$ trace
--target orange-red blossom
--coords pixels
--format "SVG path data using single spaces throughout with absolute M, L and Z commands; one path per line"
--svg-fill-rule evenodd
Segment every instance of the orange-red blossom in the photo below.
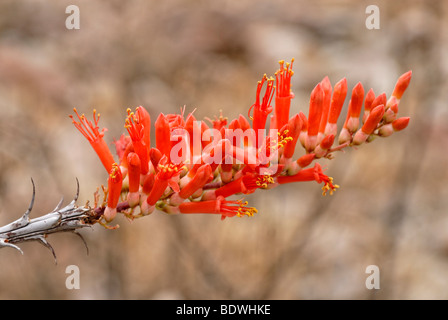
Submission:
M 105 222 L 111 222 L 119 211 L 130 218 L 148 215 L 156 209 L 172 214 L 185 214 L 198 213 L 219 214 L 223 218 L 237 216 L 251 216 L 258 211 L 241 199 L 230 199 L 230 197 L 254 193 L 260 189 L 267 190 L 290 183 L 313 181 L 323 184 L 323 192 L 332 194 L 339 186 L 333 183 L 333 179 L 325 174 L 319 162 L 323 158 L 332 159 L 336 151 L 370 142 L 376 137 L 387 137 L 406 128 L 409 123 L 410 117 L 398 117 L 399 104 L 412 76 L 411 70 L 399 78 L 389 99 L 384 92 L 377 97 L 371 88 L 365 95 L 362 83 L 357 83 L 352 91 L 343 127 L 338 131 L 337 123 L 347 95 L 347 82 L 345 77 L 333 86 L 327 76 L 312 90 L 309 102 L 308 116 L 291 105 L 291 101 L 294 96 L 291 87 L 293 59 L 290 64 L 280 60 L 280 67 L 274 77 L 263 76 L 256 89 L 255 102 L 248 110 L 250 121 L 241 115 L 231 121 L 222 115 L 212 120 L 206 118 L 211 124 L 210 128 L 205 121 L 197 121 L 192 112 L 184 117 L 185 108 L 178 114 L 159 114 L 154 124 L 155 140 L 151 141 L 151 114 L 141 105 L 134 112 L 128 108 L 124 126 L 130 136 L 123 135 L 115 143 L 117 159 L 115 160 L 104 138 L 105 129 L 98 128 L 99 114 L 93 112 L 93 123 L 74 109 L 77 119 L 71 116 L 74 125 L 89 141 L 108 173 L 107 199 L 102 210 Z M 271 102 L 275 95 L 275 109 Z

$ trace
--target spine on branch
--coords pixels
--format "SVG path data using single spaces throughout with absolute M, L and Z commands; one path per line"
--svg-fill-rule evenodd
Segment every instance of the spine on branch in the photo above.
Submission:
M 0 228 L 0 248 L 9 247 L 16 249 L 23 254 L 23 251 L 16 245 L 28 241 L 38 241 L 50 250 L 54 257 L 56 263 L 56 255 L 54 250 L 50 244 L 46 239 L 49 234 L 60 232 L 72 232 L 78 235 L 82 240 L 88 249 L 83 237 L 76 230 L 90 226 L 97 222 L 96 214 L 93 209 L 88 206 L 79 207 L 76 204 L 79 194 L 79 183 L 77 179 L 77 192 L 75 198 L 67 205 L 62 207 L 62 199 L 53 211 L 39 217 L 31 219 L 29 216 L 33 207 L 35 196 L 35 186 L 33 180 L 31 180 L 33 185 L 33 193 L 31 202 L 27 211 L 18 219 Z

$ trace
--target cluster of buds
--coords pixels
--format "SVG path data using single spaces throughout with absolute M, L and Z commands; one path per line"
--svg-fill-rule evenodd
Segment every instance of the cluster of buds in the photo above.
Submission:
M 312 181 L 322 184 L 323 193 L 333 193 L 339 186 L 333 183 L 333 179 L 325 174 L 317 160 L 323 158 L 332 159 L 336 151 L 370 142 L 377 136 L 386 137 L 397 131 L 403 130 L 409 124 L 409 117 L 397 117 L 399 102 L 411 79 L 411 70 L 400 77 L 389 100 L 384 93 L 376 96 L 372 89 L 365 95 L 363 86 L 359 83 L 353 88 L 344 125 L 338 134 L 337 123 L 348 91 L 346 78 L 336 83 L 333 89 L 327 76 L 313 89 L 310 97 L 308 117 L 302 112 L 290 115 L 291 100 L 295 97 L 291 90 L 293 59 L 290 64 L 280 60 L 280 67 L 273 77 L 263 76 L 257 86 L 254 104 L 249 109 L 247 118 L 243 115 L 229 122 L 222 114 L 214 119 L 197 120 L 191 111 L 186 117 L 184 107 L 179 114 L 160 114 L 155 122 L 155 142 L 151 147 L 151 116 L 144 107 L 140 106 L 133 111 L 128 108 L 125 125 L 128 135 L 123 135 L 114 143 L 118 159 L 116 161 L 104 139 L 105 129 L 100 130 L 98 123 L 100 115 L 93 111 L 93 123 L 74 109 L 77 119 L 71 116 L 73 123 L 88 140 L 98 155 L 109 176 L 107 188 L 103 187 L 105 197 L 102 204 L 95 203 L 95 210 L 102 213 L 100 222 L 111 222 L 119 211 L 130 219 L 148 215 L 157 210 L 171 214 L 187 214 L 196 213 L 219 214 L 223 218 L 237 216 L 251 216 L 258 211 L 240 197 L 260 189 L 270 189 L 286 183 Z M 296 145 L 304 148 L 297 157 Z M 365 110 L 361 117 L 362 105 Z

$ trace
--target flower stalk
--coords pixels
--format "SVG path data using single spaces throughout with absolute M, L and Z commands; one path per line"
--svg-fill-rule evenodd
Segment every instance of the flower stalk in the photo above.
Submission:
M 344 77 L 333 86 L 328 76 L 315 86 L 310 95 L 308 117 L 300 110 L 291 113 L 294 94 L 291 89 L 293 59 L 290 64 L 280 60 L 280 67 L 273 77 L 264 76 L 257 82 L 255 101 L 248 111 L 250 120 L 241 115 L 231 120 L 224 116 L 221 109 L 219 116 L 213 119 L 205 118 L 210 124 L 195 118 L 192 112 L 185 117 L 185 106 L 179 114 L 159 114 L 154 124 L 155 137 L 153 147 L 150 140 L 151 118 L 146 109 L 139 105 L 133 113 L 128 108 L 125 123 L 128 136 L 123 135 L 115 143 L 118 161 L 115 162 L 104 140 L 105 129 L 99 130 L 99 117 L 94 110 L 92 123 L 74 109 L 77 120 L 71 115 L 74 126 L 89 140 L 109 174 L 107 193 L 107 202 L 94 208 L 108 224 L 119 212 L 131 219 L 147 215 L 157 210 L 171 214 L 183 214 L 202 213 L 220 214 L 223 218 L 237 216 L 251 216 L 258 210 L 247 206 L 246 201 L 229 199 L 256 192 L 260 189 L 267 190 L 291 183 L 314 181 L 323 185 L 323 193 L 333 193 L 339 186 L 323 171 L 320 161 L 333 159 L 337 151 L 371 142 L 377 137 L 387 137 L 406 128 L 411 118 L 398 116 L 399 103 L 409 85 L 412 73 L 408 72 L 400 76 L 389 99 L 385 93 L 376 96 L 372 88 L 365 93 L 362 83 L 357 83 L 352 90 L 344 123 L 340 131 L 337 124 L 347 96 L 347 81 Z

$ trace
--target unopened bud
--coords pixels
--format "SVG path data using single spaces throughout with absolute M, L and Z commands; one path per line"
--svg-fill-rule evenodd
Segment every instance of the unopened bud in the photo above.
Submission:
M 387 137 L 393 134 L 394 132 L 393 128 L 391 123 L 390 123 L 382 126 L 378 131 L 378 135 L 381 137 Z
M 228 171 L 221 171 L 220 175 L 221 177 L 221 181 L 224 183 L 228 183 L 232 180 L 233 176 L 233 174 L 232 170 Z
M 373 133 L 377 127 L 381 120 L 384 114 L 384 105 L 379 105 L 372 109 L 362 128 L 360 129 L 367 135 L 369 135 Z
M 399 112 L 398 111 L 398 101 L 396 97 L 392 96 L 387 100 L 386 107 L 386 109 L 392 108 L 395 113 Z
M 333 135 L 329 135 L 322 139 L 321 143 L 315 148 L 315 153 L 317 158 L 319 158 L 325 156 L 327 153 L 328 149 L 330 149 L 334 142 L 335 138 L 335 136 Z
M 105 212 L 104 210 L 104 215 L 103 215 L 106 222 L 110 222 L 115 218 L 117 213 L 117 209 L 115 208 L 106 207 Z
M 346 126 L 349 131 L 349 132 L 354 133 L 358 129 L 359 123 L 359 118 L 355 117 L 349 117 L 347 122 L 347 126 Z
M 305 141 L 305 149 L 310 152 L 314 150 L 316 146 L 317 142 L 317 135 L 311 136 L 307 135 Z
M 392 126 L 395 132 L 396 131 L 400 131 L 404 129 L 408 126 L 410 119 L 409 117 L 401 117 L 392 122 Z
M 340 134 L 339 133 L 338 143 L 341 144 L 345 143 L 351 140 L 352 136 L 352 135 L 347 128 L 342 128 Z
M 297 164 L 302 168 L 304 168 L 311 164 L 311 163 L 314 159 L 315 158 L 315 154 L 313 153 L 308 154 L 304 155 L 297 160 Z
M 145 201 L 141 204 L 140 209 L 141 207 L 141 214 L 144 216 L 148 215 L 154 212 L 155 208 L 155 205 L 149 205 L 147 201 Z
M 170 196 L 169 203 L 174 206 L 178 206 L 181 203 L 185 201 L 185 199 L 180 196 L 179 193 L 174 193 Z
M 375 95 L 373 89 L 370 89 L 367 93 L 365 97 L 364 106 L 364 110 L 366 111 L 370 111 L 372 106 L 372 104 L 375 99 Z
M 337 127 L 337 123 L 327 123 L 325 130 L 325 134 L 326 136 L 330 135 L 334 135 L 336 136 L 338 128 Z
M 412 71 L 409 71 L 400 76 L 396 84 L 393 92 L 392 95 L 393 96 L 400 100 L 403 94 L 407 88 L 410 82 L 412 75 Z
M 396 113 L 390 108 L 386 110 L 383 117 L 385 123 L 389 123 L 395 120 L 396 118 Z
M 201 201 L 214 200 L 218 199 L 217 198 L 215 191 L 216 190 L 208 190 L 204 192 L 202 196 Z
M 135 206 L 139 205 L 140 201 L 140 193 L 138 192 L 129 192 L 127 198 L 128 203 L 131 208 L 134 208 Z
M 355 145 L 359 145 L 365 142 L 369 136 L 369 135 L 362 131 L 362 129 L 359 129 L 356 133 L 353 139 L 353 144 Z

